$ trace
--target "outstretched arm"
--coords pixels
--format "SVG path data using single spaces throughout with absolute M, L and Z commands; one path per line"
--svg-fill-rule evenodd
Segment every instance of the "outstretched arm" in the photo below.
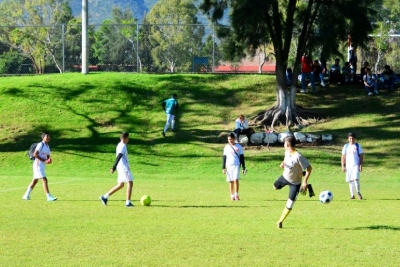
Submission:
M 223 155 L 222 164 L 222 170 L 225 175 L 226 172 L 226 155 Z

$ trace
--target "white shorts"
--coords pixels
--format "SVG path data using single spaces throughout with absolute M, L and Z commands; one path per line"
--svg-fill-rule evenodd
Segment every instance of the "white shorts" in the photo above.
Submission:
M 167 116 L 167 123 L 171 123 L 174 119 L 176 117 L 172 114 L 166 114 Z
M 125 183 L 131 181 L 133 181 L 133 176 L 131 172 L 129 171 L 117 171 L 118 173 L 118 177 L 117 182 L 120 183 Z
M 36 179 L 40 179 L 46 177 L 45 170 L 45 163 L 42 162 L 38 160 L 35 160 L 33 164 L 33 178 Z
M 346 172 L 346 182 L 349 182 L 355 180 L 359 180 L 360 178 L 359 165 L 358 167 L 357 165 L 347 169 Z
M 226 181 L 229 182 L 230 182 L 241 179 L 240 178 L 240 165 L 232 165 L 230 166 L 226 166 Z

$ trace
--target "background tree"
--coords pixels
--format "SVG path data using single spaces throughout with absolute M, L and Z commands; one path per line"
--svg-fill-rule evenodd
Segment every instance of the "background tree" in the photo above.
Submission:
M 66 0 L 6 0 L 0 4 L 0 25 L 9 25 L 9 27 L 3 27 L 0 36 L 0 41 L 8 45 L 15 50 L 21 52 L 22 55 L 30 59 L 36 73 L 43 73 L 46 65 L 50 58 L 60 72 L 62 72 L 62 68 L 59 60 L 57 60 L 57 52 L 60 51 L 62 36 L 62 24 L 66 24 L 72 17 L 72 12 Z
M 302 54 L 308 49 L 312 48 L 311 40 L 314 34 L 329 53 L 336 50 L 340 44 L 339 40 L 346 40 L 348 32 L 353 33 L 353 42 L 359 45 L 363 45 L 372 29 L 371 16 L 374 12 L 371 7 L 372 3 L 379 0 L 348 1 L 342 0 L 229 0 L 204 0 L 200 8 L 208 14 L 211 19 L 217 22 L 222 17 L 229 6 L 231 27 L 227 35 L 231 57 L 243 55 L 245 51 L 252 54 L 269 38 L 273 45 L 276 62 L 277 101 L 275 106 L 257 115 L 252 122 L 275 125 L 279 121 L 288 127 L 293 124 L 303 123 L 307 119 L 315 116 L 295 104 L 296 94 L 297 75 L 300 71 L 300 62 Z M 293 67 L 294 79 L 291 88 L 287 88 L 285 74 L 288 63 L 290 49 L 294 32 L 297 37 L 297 50 Z
M 197 19 L 197 9 L 191 0 L 161 0 L 154 5 L 146 17 L 146 21 L 153 25 L 151 26 L 149 39 L 154 47 L 151 52 L 155 65 L 162 69 L 167 67 L 172 74 L 178 65 L 183 70 L 189 70 L 192 65 L 192 60 L 193 56 L 198 55 L 202 46 L 202 40 L 205 31 L 203 25 L 199 25 Z

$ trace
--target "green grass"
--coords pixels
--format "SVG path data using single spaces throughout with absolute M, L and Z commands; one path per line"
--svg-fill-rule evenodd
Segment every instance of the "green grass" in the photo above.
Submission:
M 296 103 L 326 115 L 327 121 L 306 127 L 303 132 L 334 134 L 334 139 L 330 145 L 298 148 L 312 163 L 313 171 L 310 181 L 317 192 L 328 189 L 334 193 L 334 202 L 324 206 L 314 198 L 300 196 L 281 231 L 275 227 L 287 199 L 288 189 L 272 191 L 272 183 L 282 173 L 279 164 L 283 158 L 282 146 L 244 150 L 249 173 L 241 179 L 241 202 L 231 202 L 224 176 L 221 172 L 221 155 L 226 133 L 232 130 L 234 120 L 240 112 L 250 117 L 275 103 L 274 77 L 254 75 L 146 75 L 107 73 L 89 75 L 71 74 L 0 78 L 0 162 L 3 172 L 0 176 L 0 266 L 248 266 L 397 266 L 400 253 L 397 247 L 400 227 L 399 168 L 398 134 L 400 130 L 399 93 L 367 97 L 360 87 L 327 87 L 315 95 L 298 95 Z M 120 131 L 133 133 L 128 147 L 135 180 L 133 194 L 135 209 L 124 208 L 124 190 L 112 196 L 106 208 L 97 199 L 116 183 L 116 176 L 108 173 L 115 157 L 115 149 Z M 31 143 L 37 141 L 42 130 L 50 131 L 53 163 L 46 168 L 51 192 L 60 199 L 53 203 L 46 202 L 40 183 L 34 190 L 29 201 L 21 201 L 22 196 L 31 179 L 31 163 L 25 154 Z M 349 201 L 348 187 L 340 168 L 340 152 L 349 131 L 354 131 L 365 152 L 365 166 L 360 178 L 365 201 Z M 166 120 L 160 102 L 176 91 L 179 97 L 180 107 L 177 124 L 179 131 L 175 133 L 168 132 L 165 140 L 160 134 Z M 147 193 L 153 200 L 151 207 L 140 207 L 139 198 Z

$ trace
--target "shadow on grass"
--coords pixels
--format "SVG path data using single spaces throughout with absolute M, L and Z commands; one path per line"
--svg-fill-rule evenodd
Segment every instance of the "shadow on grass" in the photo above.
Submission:
M 400 227 L 395 226 L 383 225 L 374 225 L 370 226 L 360 227 L 349 228 L 345 228 L 345 230 L 387 230 L 400 231 Z
M 4 140 L 0 148 L 0 152 L 9 152 L 26 151 L 32 143 L 40 140 L 40 132 L 47 131 L 53 136 L 51 147 L 61 152 L 75 151 L 80 152 L 100 152 L 109 153 L 111 148 L 117 144 L 120 131 L 127 131 L 134 134 L 130 144 L 139 145 L 144 148 L 135 152 L 135 154 L 146 154 L 163 157 L 154 151 L 154 146 L 160 144 L 174 144 L 201 143 L 226 144 L 225 130 L 202 130 L 204 123 L 201 111 L 190 107 L 192 103 L 203 105 L 209 110 L 216 106 L 231 110 L 248 100 L 242 96 L 260 89 L 261 84 L 257 82 L 246 84 L 239 89 L 230 88 L 229 81 L 237 81 L 238 75 L 175 75 L 127 76 L 127 80 L 116 80 L 111 84 L 112 88 L 104 88 L 98 81 L 82 82 L 78 87 L 71 89 L 68 85 L 51 83 L 47 84 L 31 83 L 31 87 L 41 88 L 30 91 L 12 87 L 4 90 L 3 94 L 35 103 L 52 106 L 61 111 L 62 116 L 69 116 L 73 119 L 84 121 L 84 129 L 74 128 L 74 122 L 71 122 L 71 129 L 66 129 L 41 123 L 28 132 L 23 134 L 16 132 L 11 138 Z M 395 100 L 398 96 L 398 92 L 390 95 L 383 91 L 379 96 L 367 97 L 362 87 L 345 86 L 341 87 L 330 86 L 325 88 L 318 88 L 319 94 L 297 95 L 297 102 L 304 107 L 312 107 L 319 113 L 324 114 L 329 118 L 351 118 L 362 113 L 366 116 L 379 113 L 381 117 L 377 123 L 379 128 L 354 123 L 354 127 L 334 129 L 328 132 L 335 137 L 332 143 L 338 145 L 345 141 L 347 132 L 355 131 L 361 144 L 364 138 L 378 142 L 383 139 L 398 139 L 398 132 L 392 129 L 400 124 L 400 102 Z M 162 113 L 161 102 L 177 92 L 180 105 L 177 116 L 178 133 L 167 132 L 167 139 L 160 136 L 165 120 L 157 121 L 157 126 L 150 119 L 137 117 L 134 110 L 139 107 L 150 114 L 157 112 Z M 378 166 L 382 160 L 400 156 L 399 150 L 388 147 L 380 150 L 388 152 L 368 153 L 368 162 Z M 317 160 L 337 164 L 336 154 L 326 151 Z M 225 114 L 214 114 L 218 122 L 235 123 Z M 112 115 L 104 117 L 101 112 L 102 106 L 109 108 L 111 103 Z M 182 116 L 193 117 L 189 124 L 181 124 L 179 120 Z M 265 95 L 266 110 L 270 106 L 272 93 Z M 159 127 L 159 136 L 149 140 L 148 134 L 154 134 L 156 126 Z M 119 128 L 116 125 L 127 125 L 125 129 L 102 131 L 110 127 Z M 84 109 L 85 105 L 97 105 L 96 111 Z M 89 136 L 82 137 L 80 132 L 87 129 Z M 275 91 L 274 85 L 267 82 L 270 91 Z M 272 160 L 282 160 L 280 156 Z M 42 100 L 45 95 L 49 95 L 47 99 Z M 217 83 L 219 90 L 214 90 Z M 193 154 L 189 157 L 200 157 Z M 117 101 L 127 101 L 122 104 Z M 160 103 L 156 107 L 153 103 Z M 210 115 L 207 111 L 204 115 Z M 394 163 L 397 167 L 400 163 Z

